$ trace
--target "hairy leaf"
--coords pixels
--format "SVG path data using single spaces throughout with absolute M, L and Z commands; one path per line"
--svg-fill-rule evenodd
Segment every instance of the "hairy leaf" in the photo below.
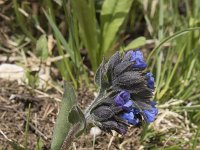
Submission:
M 66 83 L 64 86 L 64 95 L 62 100 L 61 105 L 60 111 L 57 118 L 53 135 L 53 139 L 51 145 L 51 149 L 56 150 L 60 150 L 61 147 L 64 140 L 66 136 L 69 131 L 71 124 L 68 119 L 69 114 L 73 106 L 76 105 L 76 98 L 74 90 L 70 83 Z
M 76 136 L 77 136 L 81 135 L 84 131 L 86 127 L 86 121 L 83 113 L 79 107 L 78 106 L 74 106 L 70 112 L 68 118 L 69 122 L 73 124 L 74 126 L 76 123 L 80 123 L 79 129 L 80 130 L 76 131 Z

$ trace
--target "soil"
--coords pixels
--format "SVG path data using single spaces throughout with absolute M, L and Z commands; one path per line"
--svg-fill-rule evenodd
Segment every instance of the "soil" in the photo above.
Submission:
M 62 95 L 56 91 L 52 90 L 46 92 L 45 96 L 41 94 L 43 91 L 39 92 L 27 87 L 24 85 L 19 85 L 18 82 L 14 81 L 13 82 L 0 79 L 0 87 L 1 85 L 0 94 L 0 133 L 0 148 L 7 150 L 14 149 L 12 146 L 15 142 L 22 145 L 27 145 L 27 149 L 35 149 L 38 140 L 43 140 L 43 149 L 50 149 L 50 145 L 53 131 L 53 127 L 55 122 L 59 107 L 59 102 L 55 99 L 61 99 Z M 96 137 L 95 141 L 94 148 L 99 150 L 108 149 L 122 149 L 126 147 L 125 149 L 130 150 L 138 149 L 140 144 L 139 139 L 140 130 L 132 128 L 128 134 L 124 136 L 117 135 L 113 136 L 102 132 L 101 135 Z M 73 149 L 84 150 L 88 150 L 93 149 L 93 137 L 90 133 L 90 128 L 88 128 L 85 134 L 84 134 L 73 143 Z M 86 89 L 78 89 L 78 99 L 79 105 L 83 110 L 94 97 L 93 91 Z M 28 132 L 26 132 L 26 126 L 29 124 Z

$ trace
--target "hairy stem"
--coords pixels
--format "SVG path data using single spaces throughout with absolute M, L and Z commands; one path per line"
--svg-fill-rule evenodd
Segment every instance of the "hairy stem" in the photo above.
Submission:
M 80 126 L 80 123 L 78 123 L 73 126 L 72 127 L 69 132 L 67 136 L 66 136 L 61 148 L 61 150 L 65 150 L 69 149 L 70 146 L 75 137 L 75 135 L 77 132 Z

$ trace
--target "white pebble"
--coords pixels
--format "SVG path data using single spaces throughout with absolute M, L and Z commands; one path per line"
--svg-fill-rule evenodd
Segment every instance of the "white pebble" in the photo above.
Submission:
M 21 66 L 18 66 L 14 64 L 8 64 L 4 63 L 6 64 L 1 64 L 0 67 L 0 78 L 1 78 L 13 81 L 14 80 L 21 80 L 23 79 L 25 75 L 24 70 Z
M 93 127 L 90 129 L 90 133 L 93 137 L 95 135 L 96 136 L 101 134 L 101 131 L 99 127 Z

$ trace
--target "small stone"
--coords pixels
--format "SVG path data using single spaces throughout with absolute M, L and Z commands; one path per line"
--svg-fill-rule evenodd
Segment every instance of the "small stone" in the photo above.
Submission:
M 101 134 L 101 129 L 98 127 L 92 127 L 90 130 L 90 135 L 95 136 L 97 136 Z
M 21 81 L 23 80 L 25 76 L 25 72 L 23 68 L 20 66 L 13 64 L 8 64 L 4 63 L 6 64 L 1 64 L 0 67 L 0 78 L 12 81 L 17 80 L 17 81 Z

